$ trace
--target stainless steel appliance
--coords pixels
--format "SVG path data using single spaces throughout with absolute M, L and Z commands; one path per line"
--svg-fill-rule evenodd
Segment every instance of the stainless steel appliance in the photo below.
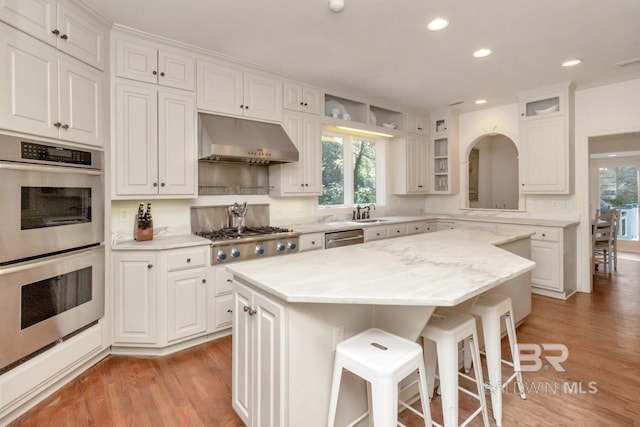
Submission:
M 247 205 L 243 214 L 246 218 L 246 226 L 242 229 L 228 225 L 234 221 L 229 216 L 231 209 L 227 206 L 200 206 L 191 208 L 191 230 L 197 235 L 211 240 L 211 265 L 217 265 L 246 260 L 297 253 L 300 233 L 283 228 L 264 225 L 268 223 L 268 205 Z
M 0 193 L 3 197 L 0 213 L 2 232 L 0 236 L 0 342 L 5 343 L 0 352 L 0 373 L 7 370 L 91 325 L 104 315 L 104 277 L 105 273 L 104 232 L 104 191 L 103 154 L 99 151 L 46 143 L 0 134 Z
M 327 249 L 351 245 L 364 243 L 364 233 L 363 229 L 353 229 L 351 230 L 346 230 L 342 231 L 330 232 L 325 233 L 325 248 Z
M 79 149 L 43 143 L 0 134 L 0 193 L 3 197 L 3 202 L 0 206 L 0 217 L 2 221 L 2 236 L 0 240 L 0 265 L 99 243 L 104 240 L 104 197 L 103 154 L 95 150 Z
M 21 359 L 47 348 L 67 336 L 96 321 L 104 315 L 104 246 L 97 246 L 25 262 L 17 263 L 0 267 L 0 339 L 3 344 L 0 353 L 0 373 L 22 361 Z

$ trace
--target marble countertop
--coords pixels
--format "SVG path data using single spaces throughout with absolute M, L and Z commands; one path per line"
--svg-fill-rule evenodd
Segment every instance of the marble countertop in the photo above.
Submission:
M 175 235 L 159 236 L 147 241 L 125 240 L 112 245 L 112 251 L 125 250 L 162 250 L 196 246 L 209 245 L 212 241 L 192 234 L 182 234 L 180 235 Z
M 275 257 L 227 265 L 227 270 L 256 287 L 287 302 L 300 303 L 453 306 L 534 268 L 534 262 L 501 249 L 495 246 L 531 236 L 529 232 L 463 229 L 413 235 L 320 251 L 310 251 L 282 257 Z
M 299 224 L 295 224 L 288 227 L 296 231 L 305 234 L 310 233 L 336 231 L 377 226 L 392 225 L 396 223 L 404 223 L 417 221 L 440 220 L 469 221 L 469 222 L 535 226 L 559 227 L 564 228 L 577 225 L 580 221 L 572 220 L 546 219 L 538 218 L 526 218 L 480 215 L 458 214 L 426 214 L 421 215 L 397 216 L 384 216 L 372 218 L 383 220 L 382 222 L 374 223 L 360 223 L 348 220 Z

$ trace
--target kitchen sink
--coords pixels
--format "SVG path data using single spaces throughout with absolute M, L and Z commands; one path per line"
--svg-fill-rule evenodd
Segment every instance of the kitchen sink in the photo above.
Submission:
M 379 223 L 389 221 L 385 219 L 361 219 L 359 220 L 353 220 L 350 222 L 363 223 Z

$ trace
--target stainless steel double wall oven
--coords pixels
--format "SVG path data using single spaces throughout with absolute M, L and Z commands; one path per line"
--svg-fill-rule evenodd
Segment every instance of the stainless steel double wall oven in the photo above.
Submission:
M 0 208 L 0 340 L 3 344 L 0 353 L 0 373 L 25 359 L 91 324 L 104 315 L 104 186 L 103 153 L 96 150 L 79 149 L 0 134 L 0 193 L 3 199 Z

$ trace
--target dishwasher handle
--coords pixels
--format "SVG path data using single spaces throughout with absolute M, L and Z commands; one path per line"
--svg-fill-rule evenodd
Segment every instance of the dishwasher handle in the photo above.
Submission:
M 335 243 L 340 243 L 358 240 L 363 241 L 364 237 L 364 235 L 359 235 L 357 236 L 341 238 L 331 239 L 328 240 L 328 244 L 331 245 Z M 357 243 L 359 242 L 354 242 Z
M 354 229 L 350 230 L 340 231 L 335 232 L 325 233 L 325 248 L 332 248 L 344 246 L 364 243 L 364 231 L 361 229 Z

